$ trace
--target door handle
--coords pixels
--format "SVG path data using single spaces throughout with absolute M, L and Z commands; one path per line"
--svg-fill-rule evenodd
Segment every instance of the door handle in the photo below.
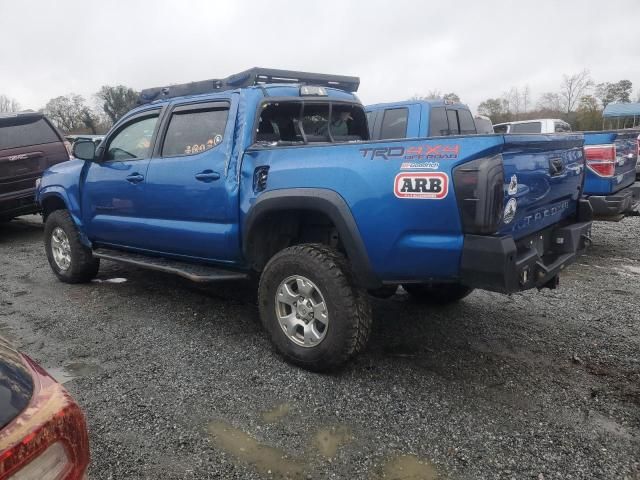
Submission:
M 138 173 L 134 173 L 126 177 L 126 180 L 131 183 L 136 184 L 141 182 L 144 180 L 144 176 Z
M 561 158 L 554 158 L 549 161 L 549 172 L 551 176 L 555 176 L 559 175 L 564 172 L 565 167 L 564 163 Z
M 195 176 L 196 179 L 207 183 L 211 182 L 220 178 L 220 174 L 211 170 L 204 170 L 204 171 L 197 174 Z

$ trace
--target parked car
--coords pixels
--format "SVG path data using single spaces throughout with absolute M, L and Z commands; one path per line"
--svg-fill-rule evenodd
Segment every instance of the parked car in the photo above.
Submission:
M 572 131 L 570 124 L 560 119 L 533 119 L 535 120 L 515 121 L 496 124 L 493 126 L 495 133 L 510 133 L 514 134 L 519 133 L 536 133 L 540 134 L 551 133 L 564 133 Z
M 45 215 L 45 251 L 54 274 L 64 283 L 88 282 L 98 271 L 100 258 L 176 273 L 199 282 L 260 277 L 258 293 L 261 320 L 278 351 L 288 360 L 316 371 L 338 367 L 365 346 L 372 322 L 367 290 L 378 293 L 400 284 L 418 300 L 441 302 L 460 300 L 476 288 L 508 293 L 534 288 L 556 288 L 559 274 L 584 250 L 591 228 L 589 204 L 579 198 L 584 175 L 583 139 L 581 135 L 554 137 L 485 135 L 426 138 L 418 132 L 412 140 L 370 141 L 364 108 L 355 95 L 358 78 L 254 68 L 227 78 L 141 91 L 141 106 L 128 113 L 111 130 L 97 149 L 93 142 L 76 142 L 72 161 L 52 167 L 43 176 L 37 196 Z M 562 163 L 563 174 L 554 179 L 548 168 L 531 169 L 532 164 L 548 165 L 553 161 Z M 385 113 L 379 122 L 383 133 L 390 123 L 397 132 L 398 112 Z M 468 130 L 476 130 L 470 115 Z M 454 116 L 443 111 L 445 120 Z
M 46 117 L 40 113 L 28 111 L 16 113 L 0 113 L 0 221 L 7 221 L 17 216 L 36 212 L 40 209 L 35 200 L 35 182 L 42 174 L 46 168 L 69 159 L 68 153 L 62 136 Z
M 85 418 L 79 407 L 66 390 L 31 359 L 15 350 L 0 338 L 0 480 L 79 480 L 83 478 L 89 463 L 89 446 Z

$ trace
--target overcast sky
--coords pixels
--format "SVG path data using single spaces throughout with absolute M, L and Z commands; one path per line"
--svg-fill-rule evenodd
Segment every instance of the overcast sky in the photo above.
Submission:
M 401 100 L 436 89 L 457 94 L 474 109 L 485 98 L 498 96 L 512 87 L 529 85 L 534 99 L 542 93 L 558 89 L 563 73 L 574 73 L 588 67 L 596 82 L 630 79 L 634 84 L 634 100 L 640 90 L 640 0 L 541 1 L 491 1 L 467 0 L 429 2 L 396 0 L 378 1 L 246 1 L 134 0 L 112 1 L 71 0 L 65 1 L 0 0 L 0 93 L 17 99 L 24 108 L 41 108 L 50 98 L 72 92 L 91 98 L 101 85 L 125 84 L 136 89 L 225 76 L 255 66 L 355 75 L 361 77 L 360 98 L 364 103 Z

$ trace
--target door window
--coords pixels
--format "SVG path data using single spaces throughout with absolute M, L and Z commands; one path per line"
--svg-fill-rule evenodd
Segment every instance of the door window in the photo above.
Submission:
M 193 155 L 215 147 L 222 142 L 229 112 L 228 108 L 215 108 L 173 112 L 166 134 L 162 151 L 162 156 Z
M 406 136 L 408 120 L 408 108 L 396 108 L 394 109 L 389 109 L 385 110 L 382 122 L 380 139 L 392 139 L 405 138 Z
M 129 124 L 125 127 L 110 140 L 105 159 L 108 160 L 127 160 L 148 158 L 151 146 L 151 142 L 158 119 L 158 115 L 139 119 Z
M 460 133 L 464 135 L 467 134 L 476 134 L 476 129 L 475 124 L 473 118 L 471 114 L 468 110 L 463 110 L 461 109 L 457 111 L 460 125 Z
M 449 128 L 445 108 L 440 107 L 436 107 L 431 109 L 430 120 L 430 131 L 429 135 L 432 137 L 441 136 L 445 136 L 449 135 Z

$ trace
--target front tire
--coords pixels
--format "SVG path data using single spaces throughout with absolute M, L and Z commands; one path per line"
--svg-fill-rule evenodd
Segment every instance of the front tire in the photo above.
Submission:
M 349 264 L 343 255 L 331 248 L 317 244 L 304 244 L 286 248 L 278 253 L 269 261 L 261 275 L 259 290 L 259 306 L 262 323 L 278 352 L 288 361 L 313 371 L 327 371 L 339 367 L 364 348 L 368 339 L 371 325 L 371 311 L 366 292 L 355 285 Z
M 444 305 L 456 302 L 468 296 L 475 289 L 459 284 L 455 284 L 437 283 L 435 284 L 403 284 L 403 288 L 415 300 L 422 303 L 429 303 L 433 304 Z
M 68 211 L 64 210 L 56 210 L 49 215 L 45 223 L 45 247 L 47 258 L 54 274 L 64 283 L 85 283 L 96 277 L 99 267 L 99 259 L 94 258 L 90 249 L 81 242 L 79 232 Z

